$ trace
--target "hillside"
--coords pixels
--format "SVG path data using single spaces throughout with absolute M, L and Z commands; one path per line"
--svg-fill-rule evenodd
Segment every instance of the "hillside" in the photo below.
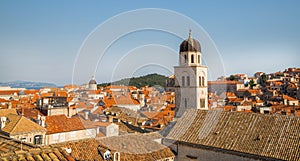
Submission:
M 145 86 L 159 86 L 164 87 L 165 85 L 165 83 L 168 78 L 168 77 L 159 74 L 153 73 L 155 74 L 151 74 L 139 77 L 126 78 L 115 82 L 109 83 L 103 83 L 98 85 L 101 86 L 105 87 L 112 84 L 113 85 L 120 85 L 135 86 L 139 88 Z
M 43 87 L 56 87 L 56 85 L 52 83 L 38 82 L 21 81 L 13 81 L 9 82 L 0 82 L 0 86 L 9 86 L 13 88 L 18 88 L 35 89 L 39 89 Z

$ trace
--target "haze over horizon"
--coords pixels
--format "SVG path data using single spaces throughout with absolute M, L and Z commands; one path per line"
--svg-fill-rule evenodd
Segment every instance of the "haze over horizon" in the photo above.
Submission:
M 280 71 L 290 67 L 299 67 L 300 40 L 299 1 L 293 0 L 281 1 L 277 0 L 253 1 L 245 1 L 231 0 L 224 4 L 219 1 L 192 1 L 188 3 L 176 1 L 156 1 L 146 2 L 134 1 L 130 4 L 125 2 L 75 1 L 59 1 L 43 2 L 32 0 L 26 2 L 0 1 L 0 16 L 1 20 L 0 31 L 0 58 L 2 62 L 0 66 L 1 82 L 20 80 L 39 82 L 48 82 L 62 85 L 72 83 L 72 75 L 78 52 L 89 34 L 99 26 L 116 15 L 133 10 L 144 8 L 161 8 L 179 13 L 188 17 L 203 28 L 214 42 L 220 54 L 226 76 L 238 73 L 244 73 L 251 77 L 257 70 L 269 73 Z M 147 31 L 131 33 L 120 39 L 109 48 L 96 70 L 79 69 L 85 74 L 77 80 L 77 84 L 88 82 L 94 74 L 98 83 L 111 81 L 111 73 L 115 67 L 114 63 L 123 61 L 127 64 L 135 63 L 143 59 L 144 55 L 149 55 L 149 59 L 153 57 L 157 57 L 156 53 L 164 53 L 160 59 L 167 62 L 167 66 L 160 66 L 153 64 L 146 65 L 134 71 L 131 76 L 139 76 L 154 73 L 170 75 L 174 72 L 167 67 L 178 65 L 178 54 L 179 46 L 183 39 L 162 31 L 151 31 Z M 194 37 L 199 40 L 205 51 L 204 42 L 193 32 Z M 123 26 L 121 24 L 110 29 L 112 33 Z M 117 79 L 124 78 L 121 69 L 120 74 L 113 78 Z M 188 35 L 188 27 L 183 35 L 185 39 Z M 138 53 L 143 53 L 142 58 L 137 58 Z M 209 53 L 203 52 L 203 55 L 209 57 Z M 127 57 L 129 52 L 134 57 Z M 86 60 L 92 60 L 97 58 L 91 57 Z M 177 22 L 179 27 L 181 22 Z M 128 60 L 124 59 L 126 55 Z M 160 46 L 152 44 L 160 44 Z

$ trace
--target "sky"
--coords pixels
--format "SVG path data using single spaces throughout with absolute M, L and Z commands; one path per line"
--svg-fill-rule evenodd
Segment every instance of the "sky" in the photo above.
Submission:
M 178 65 L 178 52 L 180 43 L 188 36 L 189 29 L 192 29 L 193 38 L 199 40 L 202 48 L 203 61 L 209 68 L 212 81 L 218 76 L 244 73 L 251 76 L 258 71 L 269 73 L 283 70 L 290 67 L 300 67 L 299 59 L 300 49 L 300 1 L 294 0 L 246 0 L 242 1 L 238 0 L 186 1 L 140 1 L 136 0 L 130 1 L 100 1 L 92 0 L 88 1 L 70 0 L 36 1 L 38 0 L 18 1 L 0 1 L 0 82 L 4 82 L 18 80 L 54 83 L 60 85 L 75 83 L 81 84 L 90 80 L 93 74 L 98 83 L 111 81 L 126 77 L 137 76 L 153 73 L 168 75 L 173 74 L 173 66 Z M 136 27 L 135 31 L 129 28 Z

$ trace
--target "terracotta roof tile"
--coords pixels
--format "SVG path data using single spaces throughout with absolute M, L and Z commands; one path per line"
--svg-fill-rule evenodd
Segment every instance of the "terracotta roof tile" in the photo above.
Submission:
M 0 109 L 0 117 L 5 116 L 9 114 L 13 114 L 17 115 L 17 113 L 16 109 Z
M 287 95 L 282 95 L 283 99 L 286 99 L 290 101 L 296 101 L 298 100 L 294 98 Z
M 32 132 L 33 131 L 39 131 L 44 132 L 46 131 L 44 128 L 28 119 L 26 117 L 13 114 L 9 114 L 5 116 L 7 117 L 9 121 L 7 121 L 5 127 L 1 130 L 11 135 L 17 134 L 28 133 Z
M 64 115 L 55 115 L 53 116 L 47 116 L 46 119 L 46 124 L 47 134 L 57 133 L 64 132 L 74 131 L 81 130 L 85 129 L 85 127 L 80 118 L 78 117 L 68 118 Z
M 246 154 L 285 160 L 300 160 L 300 117 L 277 115 L 267 115 L 263 114 L 227 112 L 217 111 L 188 110 L 178 121 L 167 137 L 169 139 L 193 144 L 222 149 L 229 151 L 234 151 Z
M 130 161 L 139 160 L 143 160 L 147 161 L 150 160 L 158 160 L 170 157 L 174 157 L 174 155 L 170 150 L 169 148 L 155 141 L 154 140 L 163 138 L 158 134 L 156 133 L 151 133 L 149 134 L 133 134 L 125 135 L 114 137 L 100 138 L 99 141 L 101 145 L 98 149 L 103 152 L 104 152 L 104 150 L 108 148 L 112 150 L 112 152 L 113 152 L 117 151 L 121 153 L 121 160 L 126 160 Z

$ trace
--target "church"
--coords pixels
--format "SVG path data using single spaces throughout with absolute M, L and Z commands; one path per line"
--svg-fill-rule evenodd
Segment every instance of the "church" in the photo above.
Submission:
M 201 59 L 202 55 L 201 48 L 199 41 L 193 39 L 190 31 L 188 38 L 181 43 L 179 51 L 179 66 L 174 66 L 175 78 L 175 97 L 176 115 L 177 119 L 167 127 L 165 131 L 161 132 L 165 137 L 162 141 L 162 143 L 172 149 L 175 155 L 175 160 L 193 160 L 216 161 L 222 160 L 227 161 L 235 160 L 240 161 L 271 160 L 285 160 L 300 161 L 300 130 L 299 125 L 300 121 L 300 117 L 281 115 L 271 115 L 255 113 L 233 112 L 225 111 L 216 109 L 212 110 L 208 110 L 207 66 L 202 65 Z
M 188 109 L 197 109 L 208 110 L 208 100 L 207 93 L 208 95 L 207 82 L 207 66 L 202 65 L 202 57 L 201 48 L 200 44 L 198 40 L 192 38 L 192 34 L 190 29 L 188 38 L 182 42 L 180 46 L 179 57 L 179 66 L 175 66 L 174 69 L 176 81 L 175 82 L 175 94 L 176 92 L 175 101 L 175 105 L 177 108 L 176 117 L 181 117 L 184 112 Z

